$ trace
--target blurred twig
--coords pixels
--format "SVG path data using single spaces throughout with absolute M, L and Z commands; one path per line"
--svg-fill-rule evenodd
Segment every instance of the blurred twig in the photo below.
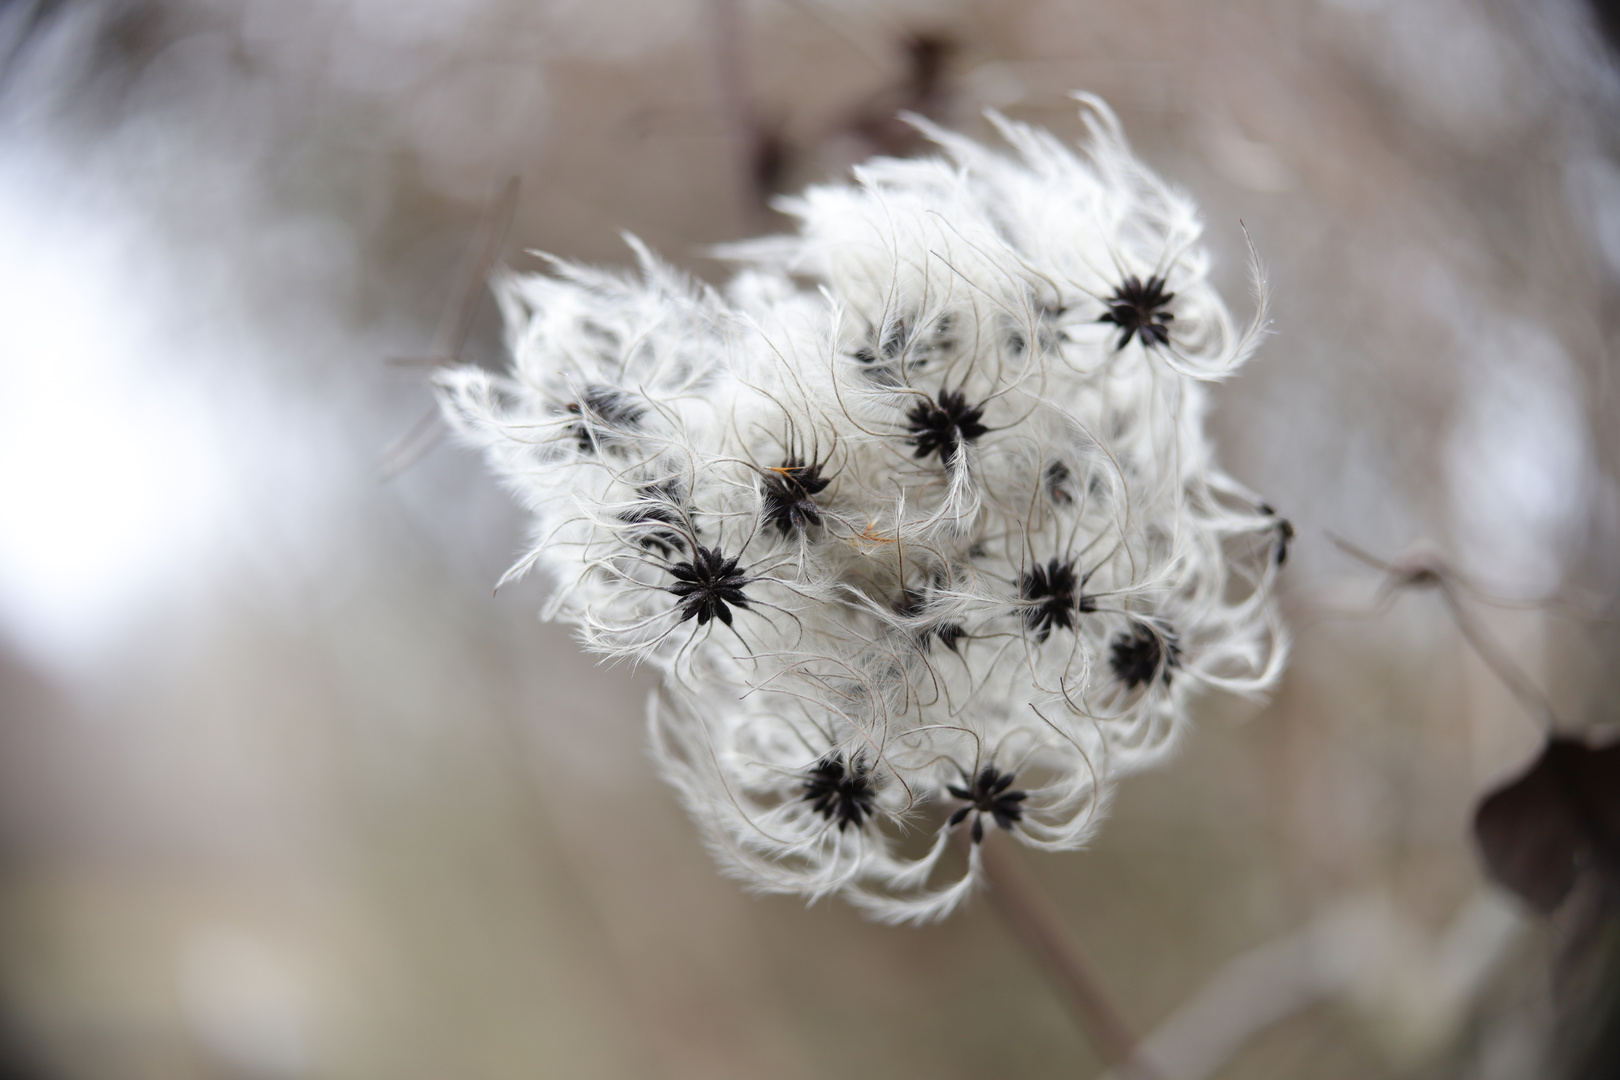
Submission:
M 1478 891 L 1456 912 L 1437 941 L 1428 944 L 1384 894 L 1374 891 L 1343 898 L 1295 930 L 1230 958 L 1143 1041 L 1146 1051 L 1171 1080 L 1205 1080 L 1221 1072 L 1256 1036 L 1318 1002 L 1343 999 L 1377 1018 L 1372 1030 L 1381 1033 L 1387 1049 L 1405 1060 L 1422 1060 L 1449 1039 L 1467 1015 L 1467 1005 L 1527 925 L 1507 902 L 1489 892 Z M 1116 1071 L 1103 1080 L 1129 1080 Z
M 436 330 L 433 351 L 428 357 L 405 359 L 396 358 L 391 362 L 435 367 L 459 362 L 490 276 L 511 229 L 520 189 L 520 177 L 510 176 L 485 208 L 470 257 L 463 261 Z M 439 409 L 434 405 L 384 450 L 379 467 L 381 481 L 387 482 L 416 462 L 442 438 L 446 430 Z
M 1002 920 L 1052 981 L 1103 1056 L 1123 1080 L 1163 1080 L 1160 1073 L 1150 1065 L 1138 1051 L 1136 1039 L 1085 960 L 1050 900 L 1041 892 L 1023 868 L 992 835 L 979 848 L 988 886 L 986 895 Z
M 757 121 L 743 56 L 743 16 L 737 0 L 709 0 L 710 27 L 720 119 L 732 159 L 732 180 L 739 227 L 746 233 L 755 222 L 762 199 L 760 179 L 763 162 L 772 152 Z
M 1459 602 L 1459 589 L 1479 598 L 1489 596 L 1457 573 L 1439 550 L 1421 545 L 1391 561 L 1381 559 L 1342 537 L 1329 533 L 1329 539 L 1344 552 L 1387 575 L 1376 595 L 1376 602 L 1370 614 L 1380 613 L 1396 590 L 1412 588 L 1433 588 L 1439 591 L 1455 624 L 1473 650 L 1528 711 L 1538 716 L 1549 733 L 1558 729 L 1558 719 L 1548 699 L 1494 638 L 1487 633 Z
M 839 20 L 818 0 L 787 0 L 788 5 L 809 17 L 880 69 L 886 68 L 889 59 L 885 51 L 874 45 L 874 41 L 885 40 L 898 36 L 898 27 L 881 8 L 874 6 L 861 11 L 864 22 L 876 21 L 882 28 L 878 34 L 858 32 L 847 25 L 847 19 Z

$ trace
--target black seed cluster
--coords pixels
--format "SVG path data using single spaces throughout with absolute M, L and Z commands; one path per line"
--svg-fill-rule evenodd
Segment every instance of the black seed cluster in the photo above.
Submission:
M 920 399 L 907 414 L 909 441 L 915 448 L 914 456 L 920 459 L 937 453 L 947 467 L 951 465 L 963 444 L 973 442 L 990 430 L 980 422 L 984 410 L 982 405 L 969 405 L 963 392 L 940 389 L 936 400 Z
M 956 827 L 971 814 L 975 815 L 972 831 L 973 843 L 980 843 L 983 838 L 982 816 L 989 813 L 997 825 L 1008 831 L 1022 818 L 1022 803 L 1028 796 L 1028 792 L 1008 790 L 1015 776 L 1014 772 L 1000 773 L 992 764 L 986 764 L 966 786 L 949 785 L 947 789 L 952 796 L 969 803 L 953 812 L 946 827 Z
M 1116 350 L 1123 349 L 1137 334 L 1144 346 L 1165 345 L 1169 343 L 1169 323 L 1175 316 L 1164 309 L 1177 294 L 1164 292 L 1166 281 L 1157 275 L 1151 276 L 1144 283 L 1135 275 L 1129 275 L 1105 302 L 1109 309 L 1097 321 L 1112 323 L 1121 328 Z
M 802 797 L 829 821 L 836 821 L 841 832 L 851 824 L 858 829 L 874 814 L 876 790 L 870 765 L 859 756 L 848 762 L 840 755 L 831 752 L 809 769 L 802 790 Z
M 566 404 L 565 411 L 577 418 L 568 426 L 569 433 L 574 436 L 581 452 L 590 452 L 602 444 L 611 441 L 616 433 L 637 428 L 644 415 L 644 410 L 623 393 L 606 387 L 592 385 L 587 387 L 578 401 Z
M 682 529 L 687 523 L 679 508 L 680 498 L 678 489 L 671 483 L 644 486 L 636 493 L 642 501 L 619 515 L 621 521 L 632 527 L 636 541 L 643 549 L 655 552 L 665 558 L 686 550 L 687 541 Z
M 1043 478 L 1050 497 L 1055 504 L 1068 505 L 1073 503 L 1074 495 L 1071 486 L 1073 475 L 1068 466 L 1060 460 L 1053 460 L 1047 464 L 1043 472 Z
M 1276 565 L 1280 567 L 1286 563 L 1288 555 L 1288 546 L 1295 536 L 1295 528 L 1289 520 L 1278 515 L 1269 504 L 1261 503 L 1258 508 L 1261 514 L 1276 519 L 1275 529 L 1277 537 L 1273 549 L 1273 557 Z
M 1172 669 L 1178 666 L 1181 653 L 1175 635 L 1168 632 L 1161 634 L 1146 626 L 1138 625 L 1128 632 L 1123 632 L 1116 636 L 1111 644 L 1110 665 L 1116 677 L 1129 689 L 1150 683 L 1162 673 L 1163 682 L 1168 686 L 1172 678 Z
M 791 456 L 780 466 L 767 469 L 764 477 L 762 495 L 762 512 L 766 521 L 775 525 L 783 535 L 822 523 L 821 509 L 814 498 L 831 483 L 830 477 L 822 477 L 820 464 L 806 464 Z
M 957 344 L 950 336 L 952 320 L 949 314 L 940 317 L 934 324 L 931 332 L 913 334 L 911 320 L 900 319 L 888 325 L 880 343 L 875 339 L 855 350 L 853 356 L 873 377 L 883 381 L 891 381 L 895 376 L 895 368 L 902 366 L 909 372 L 924 367 L 935 355 L 953 350 Z M 897 364 L 903 358 L 903 365 Z
M 707 624 L 711 618 L 717 618 L 728 626 L 732 625 L 733 617 L 730 605 L 747 609 L 750 602 L 742 590 L 751 581 L 738 568 L 739 557 L 726 559 L 718 548 L 711 549 L 700 544 L 695 547 L 692 559 L 674 566 L 669 573 L 678 580 L 666 590 L 677 596 L 683 622 L 696 617 L 699 625 Z
M 928 635 L 924 637 L 925 646 L 933 639 L 937 639 L 953 653 L 959 653 L 959 641 L 965 634 L 965 627 L 959 623 L 941 623 L 929 628 Z
M 916 634 L 916 643 L 923 651 L 931 651 L 933 641 L 937 639 L 954 654 L 959 651 L 959 642 L 966 632 L 962 623 L 937 620 L 919 629 Z M 918 619 L 925 614 L 927 604 L 922 596 L 907 590 L 896 610 L 897 614 L 908 619 Z
M 1020 579 L 1020 595 L 1027 605 L 1022 609 L 1025 623 L 1038 642 L 1045 643 L 1054 628 L 1074 630 L 1079 614 L 1095 611 L 1094 599 L 1082 595 L 1080 579 L 1076 575 L 1073 565 L 1053 557 L 1044 568 L 1037 564 Z
M 879 345 L 875 348 L 871 345 L 861 346 L 854 354 L 855 359 L 863 365 L 876 365 L 880 358 L 887 363 L 897 358 L 905 346 L 909 333 L 908 325 L 903 319 L 892 324 Z

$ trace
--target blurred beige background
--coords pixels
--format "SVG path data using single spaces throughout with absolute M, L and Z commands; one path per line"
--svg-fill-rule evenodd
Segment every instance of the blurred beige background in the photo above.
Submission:
M 1241 378 L 1218 390 L 1211 426 L 1226 466 L 1295 521 L 1285 588 L 1297 658 L 1269 706 L 1209 697 L 1173 765 L 1129 782 L 1093 850 L 1024 860 L 1049 889 L 1133 1026 L 1156 1037 L 1183 1076 L 1504 1079 L 1557 1075 L 1568 1029 L 1593 999 L 1550 975 L 1562 934 L 1483 882 L 1468 831 L 1474 800 L 1533 755 L 1539 728 L 1468 648 L 1434 595 L 1413 593 L 1368 616 L 1379 578 L 1329 543 L 1330 531 L 1389 558 L 1427 538 L 1486 591 L 1569 603 L 1477 613 L 1576 731 L 1613 725 L 1617 518 L 1614 361 L 1620 246 L 1620 86 L 1594 12 L 1574 0 L 880 0 L 79 0 L 11 0 L 0 13 L 0 1076 L 24 1078 L 924 1078 L 1098 1076 L 1103 1065 L 982 902 L 928 929 L 874 927 L 842 904 L 751 897 L 718 874 L 641 749 L 646 673 L 596 667 L 558 628 L 537 624 L 543 581 L 491 590 L 522 541 L 522 517 L 469 453 L 445 444 L 382 483 L 383 451 L 429 407 L 424 358 L 493 193 L 514 172 L 523 181 L 504 261 L 538 269 L 524 249 L 625 264 L 624 229 L 700 276 L 719 277 L 703 245 L 781 226 L 763 195 L 833 176 L 876 149 L 914 150 L 885 118 L 910 105 L 983 137 L 985 106 L 1076 136 L 1072 87 L 1107 97 L 1146 160 L 1201 200 L 1228 300 L 1245 311 L 1244 226 L 1271 272 L 1276 332 Z M 479 306 L 465 358 L 500 363 L 497 319 Z

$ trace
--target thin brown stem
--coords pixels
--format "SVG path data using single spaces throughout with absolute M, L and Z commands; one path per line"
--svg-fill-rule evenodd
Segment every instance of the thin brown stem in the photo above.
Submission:
M 1479 657 L 1507 688 L 1527 711 L 1538 715 L 1549 735 L 1555 734 L 1560 727 L 1558 719 L 1546 697 L 1524 671 L 1510 659 L 1507 653 L 1461 606 L 1455 591 L 1448 582 L 1442 581 L 1441 592 L 1454 622 L 1465 639 Z
M 1455 625 L 1474 652 L 1508 689 L 1526 710 L 1540 719 L 1548 734 L 1556 733 L 1561 725 L 1547 697 L 1499 644 L 1473 618 L 1461 603 L 1460 590 L 1488 602 L 1502 603 L 1455 572 L 1440 551 L 1419 547 L 1391 562 L 1377 557 L 1346 540 L 1330 533 L 1330 539 L 1343 551 L 1386 574 L 1374 612 L 1382 611 L 1389 597 L 1399 589 L 1436 588 L 1440 592 Z M 1530 603 L 1511 606 L 1536 606 Z
M 1137 1040 L 1091 969 L 1049 898 L 1042 892 L 999 836 L 991 835 L 979 847 L 987 883 L 986 896 L 1002 920 L 1044 972 L 1111 1067 L 1125 1080 L 1162 1080 L 1161 1074 L 1139 1053 Z
M 459 363 L 493 271 L 511 231 L 520 189 L 520 177 L 512 174 L 486 204 L 478 229 L 478 243 L 461 265 L 435 335 L 435 351 L 423 364 L 428 368 Z M 437 405 L 428 409 L 406 432 L 392 442 L 383 454 L 378 472 L 383 483 L 393 479 L 434 447 L 447 430 Z
M 738 227 L 745 232 L 751 228 L 758 213 L 759 192 L 757 187 L 754 160 L 757 147 L 757 134 L 744 55 L 744 15 L 737 0 L 709 0 L 708 6 L 714 75 L 722 126 L 732 161 L 731 176 Z

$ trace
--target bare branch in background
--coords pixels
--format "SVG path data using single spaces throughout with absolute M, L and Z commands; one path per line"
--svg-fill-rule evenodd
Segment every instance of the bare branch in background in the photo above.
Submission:
M 1105 1060 L 1109 1062 L 1121 1080 L 1170 1080 L 1152 1064 L 1153 1055 L 1140 1051 L 1137 1040 L 1100 981 L 1092 971 L 1051 900 L 1032 881 L 1029 874 L 999 839 L 981 845 L 981 858 L 987 884 L 985 895 L 1004 923 L 1053 984 Z
M 477 243 L 461 266 L 451 290 L 434 338 L 435 350 L 430 356 L 409 362 L 432 367 L 459 363 L 489 279 L 509 236 L 519 196 L 520 176 L 510 176 L 487 205 L 477 230 Z M 394 478 L 432 449 L 446 433 L 441 411 L 436 406 L 429 409 L 384 451 L 379 467 L 380 479 L 385 482 Z
M 1461 605 L 1459 591 L 1481 598 L 1489 595 L 1459 575 L 1440 551 L 1428 546 L 1417 546 L 1392 561 L 1381 559 L 1343 538 L 1329 534 L 1330 540 L 1343 551 L 1387 575 L 1378 590 L 1373 608 L 1363 612 L 1340 610 L 1341 615 L 1372 615 L 1382 612 L 1395 592 L 1406 589 L 1434 588 L 1439 591 L 1458 629 L 1479 657 L 1531 714 L 1537 717 L 1546 732 L 1559 730 L 1559 721 L 1546 696 L 1509 656 L 1504 648 L 1479 625 L 1477 620 Z M 1497 601 L 1505 606 L 1510 602 Z

